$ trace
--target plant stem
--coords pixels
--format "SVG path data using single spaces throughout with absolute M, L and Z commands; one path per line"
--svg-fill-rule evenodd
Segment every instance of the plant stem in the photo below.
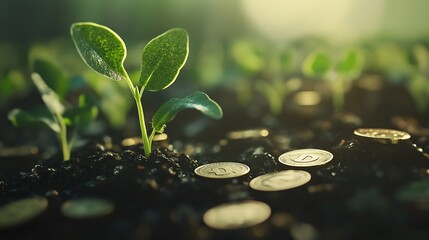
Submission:
M 345 95 L 344 91 L 345 91 L 344 83 L 344 79 L 338 78 L 336 78 L 332 81 L 331 86 L 332 86 L 333 102 L 334 111 L 337 113 L 343 110 L 345 103 Z
M 144 150 L 145 157 L 149 157 L 151 153 L 151 147 L 152 139 L 149 140 L 147 133 L 143 108 L 141 101 L 142 95 L 144 88 L 139 89 L 133 85 L 133 84 L 127 72 L 125 80 L 127 84 L 131 91 L 136 103 L 138 112 L 139 122 L 141 131 L 142 139 Z
M 135 95 L 134 96 L 136 103 L 138 112 L 140 128 L 141 128 L 141 132 L 144 150 L 144 153 L 146 157 L 149 157 L 151 153 L 151 142 L 148 137 L 146 128 L 145 123 L 144 113 L 143 108 L 140 97 L 140 94 L 138 94 L 138 90 L 137 90 Z
M 149 137 L 149 142 L 152 143 L 153 141 L 154 136 L 155 134 L 155 130 L 153 129 L 150 136 Z
M 269 105 L 270 111 L 273 115 L 279 115 L 282 111 L 283 106 L 282 101 L 282 96 L 278 88 L 277 88 L 271 83 L 264 82 L 260 81 L 262 82 L 258 82 L 257 87 L 258 91 L 262 93 L 267 99 Z
M 65 123 L 63 117 L 57 114 L 56 117 L 58 122 L 60 126 L 59 140 L 61 145 L 63 156 L 63 160 L 66 161 L 70 160 L 71 150 L 71 146 L 69 146 L 67 139 L 67 128 Z

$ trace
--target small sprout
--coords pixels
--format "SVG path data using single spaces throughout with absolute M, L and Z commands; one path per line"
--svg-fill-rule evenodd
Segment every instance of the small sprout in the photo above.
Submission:
M 429 52 L 427 48 L 423 45 L 420 44 L 413 47 L 412 52 L 416 63 L 414 68 L 410 72 L 410 81 L 407 82 L 407 86 L 416 105 L 416 109 L 421 113 L 425 113 L 428 109 L 429 103 L 429 82 L 428 78 L 429 74 Z
M 35 59 L 32 64 L 32 68 L 34 72 L 38 73 L 39 75 L 43 76 L 43 79 L 50 88 L 55 91 L 60 100 L 64 100 L 66 96 L 67 92 L 69 88 L 69 81 L 67 81 L 67 77 L 64 72 L 61 68 L 50 61 L 43 60 L 39 59 Z
M 357 49 L 350 49 L 343 54 L 336 62 L 328 53 L 320 51 L 314 52 L 309 55 L 304 62 L 303 67 L 303 72 L 306 76 L 321 78 L 330 82 L 333 96 L 333 107 L 336 112 L 340 111 L 344 108 L 345 102 L 345 84 L 351 80 L 359 77 L 363 70 L 365 62 L 363 53 Z
M 4 75 L 3 76 L 0 72 L 0 108 L 1 108 L 6 105 L 7 105 L 8 101 L 9 101 L 20 96 L 25 95 L 28 91 L 29 87 L 23 73 L 19 70 L 14 69 L 9 71 Z
M 314 52 L 307 57 L 303 65 L 303 71 L 306 75 L 316 77 L 323 77 L 331 70 L 332 66 L 332 60 L 328 54 L 324 52 Z
M 336 69 L 339 75 L 344 77 L 347 80 L 359 77 L 361 74 L 363 70 L 365 63 L 365 58 L 361 50 L 355 49 L 350 49 L 343 54 L 338 63 L 336 67 Z
M 238 40 L 232 44 L 231 51 L 231 55 L 234 60 L 244 72 L 251 73 L 258 73 L 264 69 L 265 63 L 264 59 L 266 58 L 266 50 L 264 45 L 244 40 Z
M 297 90 L 301 85 L 299 80 L 289 77 L 294 73 L 296 62 L 295 53 L 292 48 L 286 46 L 278 51 L 271 51 L 267 43 L 253 41 L 239 40 L 231 44 L 231 56 L 240 71 L 240 76 L 246 75 L 246 77 L 239 80 L 236 86 L 239 104 L 248 105 L 252 98 L 253 90 L 259 93 L 266 98 L 269 107 L 272 114 L 276 115 L 280 114 L 283 108 L 283 101 L 288 94 Z M 255 84 L 251 80 L 256 80 Z M 286 75 L 289 79 L 285 79 Z
M 31 77 L 39 92 L 48 111 L 41 111 L 30 113 L 20 109 L 15 109 L 9 112 L 8 119 L 16 126 L 22 126 L 26 125 L 33 126 L 38 124 L 36 123 L 42 123 L 48 126 L 56 135 L 61 146 L 64 162 L 70 159 L 71 152 L 75 139 L 75 135 L 74 133 L 70 140 L 68 139 L 67 126 L 74 126 L 76 132 L 78 128 L 88 125 L 97 116 L 98 112 L 97 108 L 90 102 L 88 96 L 84 95 L 79 95 L 79 104 L 77 107 L 68 109 L 62 104 L 60 98 L 45 82 L 39 74 L 34 72 Z M 50 64 L 49 68 L 53 66 Z
M 203 45 L 197 55 L 196 66 L 196 73 L 198 77 L 198 83 L 203 85 L 203 86 L 212 88 L 218 86 L 222 83 L 224 73 L 225 57 L 225 51 L 221 43 L 214 41 L 210 41 Z
M 238 102 L 242 105 L 248 105 L 252 99 L 253 84 L 249 78 L 253 78 L 262 72 L 265 67 L 266 49 L 264 45 L 257 42 L 253 42 L 242 39 L 232 42 L 230 49 L 230 55 L 239 70 L 238 76 L 236 77 L 237 81 L 236 85 L 237 97 Z
M 120 129 L 126 124 L 127 116 L 134 103 L 131 98 L 123 98 L 124 95 L 128 94 L 128 87 L 123 84 L 118 84 L 114 81 L 105 81 L 104 77 L 88 68 L 82 75 L 86 82 L 99 98 L 97 102 L 100 110 L 103 114 L 111 127 L 115 129 Z
M 141 99 L 145 90 L 152 91 L 160 91 L 170 86 L 176 79 L 188 56 L 189 48 L 188 33 L 183 29 L 179 28 L 175 28 L 168 31 L 151 40 L 143 49 L 141 70 L 139 79 L 131 79 L 128 74 L 123 65 L 127 52 L 126 47 L 123 41 L 117 34 L 107 27 L 95 23 L 86 22 L 76 23 L 71 26 L 71 35 L 77 49 L 84 62 L 95 71 L 115 81 L 125 80 L 134 98 L 137 107 L 145 156 L 149 158 L 151 151 L 151 145 L 155 133 L 163 133 L 165 124 L 172 120 L 179 111 L 188 108 L 193 108 L 212 118 L 217 119 L 222 118 L 222 111 L 219 105 L 208 97 L 206 94 L 199 92 L 194 93 L 182 98 L 175 98 L 168 101 L 156 112 L 152 120 L 152 132 L 148 136 Z

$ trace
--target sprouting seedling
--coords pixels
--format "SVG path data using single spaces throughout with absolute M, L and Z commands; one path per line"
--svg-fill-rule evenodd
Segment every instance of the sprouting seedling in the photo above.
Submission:
M 219 105 L 202 92 L 195 92 L 183 98 L 174 98 L 164 103 L 155 113 L 152 119 L 152 130 L 150 135 L 148 135 L 143 108 L 141 100 L 145 90 L 152 91 L 159 91 L 164 89 L 171 85 L 176 79 L 187 58 L 189 50 L 189 42 L 186 30 L 179 28 L 171 29 L 151 40 L 143 49 L 140 78 L 132 80 L 129 76 L 123 65 L 127 52 L 126 47 L 122 39 L 112 30 L 104 26 L 95 23 L 87 22 L 76 23 L 71 26 L 71 35 L 77 49 L 84 62 L 91 68 L 97 72 L 113 80 L 119 81 L 124 80 L 127 84 L 134 98 L 137 107 L 145 156 L 149 157 L 151 153 L 151 145 L 155 133 L 162 133 L 167 123 L 173 119 L 179 111 L 188 108 L 193 108 L 212 118 L 217 119 L 222 118 L 222 111 Z
M 272 55 L 268 60 L 270 60 L 270 64 L 267 70 L 269 74 L 269 81 L 258 81 L 256 85 L 257 89 L 268 101 L 271 113 L 275 115 L 280 114 L 283 108 L 283 102 L 286 96 L 292 92 L 298 90 L 301 86 L 301 82 L 298 78 L 293 78 L 285 79 L 285 76 L 289 76 L 293 73 L 295 65 L 294 52 L 290 49 L 286 48 L 281 51 L 275 51 Z
M 347 51 L 336 61 L 328 54 L 325 52 L 319 51 L 311 53 L 304 62 L 303 67 L 303 72 L 308 76 L 321 78 L 329 81 L 332 90 L 333 104 L 334 110 L 337 112 L 341 111 L 344 107 L 345 103 L 345 86 L 347 82 L 360 76 L 362 72 L 365 62 L 363 53 L 357 49 L 351 49 Z
M 242 39 L 235 41 L 231 44 L 230 54 L 232 58 L 237 65 L 239 71 L 236 84 L 237 98 L 238 102 L 242 105 L 248 105 L 252 98 L 252 82 L 248 79 L 256 76 L 261 73 L 265 66 L 266 51 L 265 46 L 257 42 L 253 42 Z
M 296 90 L 300 87 L 300 82 L 295 79 L 290 79 L 285 82 L 284 76 L 290 76 L 294 70 L 295 64 L 294 54 L 292 50 L 288 48 L 280 49 L 280 51 L 270 51 L 267 45 L 258 42 L 254 42 L 243 40 L 238 40 L 232 44 L 231 53 L 232 57 L 241 71 L 240 75 L 247 75 L 246 78 L 237 83 L 237 87 L 239 100 L 243 105 L 249 103 L 252 97 L 252 87 L 263 96 L 265 97 L 269 106 L 271 113 L 277 115 L 282 111 L 283 105 L 283 101 L 287 94 Z M 258 78 L 255 83 L 251 82 L 249 78 Z
M 408 90 L 409 90 L 416 104 L 416 108 L 420 113 L 424 113 L 428 110 L 429 98 L 429 82 L 428 78 L 429 74 L 429 50 L 423 45 L 419 44 L 414 46 L 412 50 L 415 61 L 415 67 L 411 69 L 410 74 L 410 79 L 407 83 Z
M 77 107 L 68 109 L 61 103 L 60 98 L 44 81 L 39 73 L 34 72 L 30 75 L 37 88 L 48 111 L 39 111 L 31 113 L 20 109 L 15 109 L 10 112 L 8 116 L 10 120 L 15 126 L 36 125 L 42 123 L 49 127 L 55 134 L 61 146 L 64 161 L 70 160 L 71 151 L 76 138 L 76 132 L 78 128 L 86 126 L 97 116 L 98 110 L 89 100 L 87 96 L 83 94 L 79 96 L 79 104 Z M 68 136 L 67 126 L 72 126 L 75 130 L 70 138 Z M 47 63 L 43 65 L 50 68 L 53 66 Z

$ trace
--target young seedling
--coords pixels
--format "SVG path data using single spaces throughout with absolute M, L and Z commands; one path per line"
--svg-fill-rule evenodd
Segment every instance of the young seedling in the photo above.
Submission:
M 314 52 L 309 55 L 304 62 L 303 67 L 303 72 L 308 76 L 321 78 L 328 81 L 331 87 L 333 102 L 333 106 L 335 113 L 343 110 L 345 103 L 345 98 L 346 84 L 352 80 L 360 76 L 364 66 L 364 56 L 362 52 L 357 49 L 351 49 L 347 51 L 335 62 L 330 55 L 324 52 Z
M 238 103 L 244 106 L 250 104 L 252 99 L 253 85 L 252 80 L 260 75 L 263 71 L 265 67 L 265 61 L 267 50 L 265 46 L 259 42 L 254 42 L 248 41 L 244 39 L 234 41 L 231 45 L 230 50 L 230 54 L 233 60 L 236 65 L 236 69 L 238 69 L 236 79 L 235 89 L 237 92 L 237 99 Z
M 416 65 L 410 72 L 409 75 L 410 80 L 407 82 L 407 86 L 413 98 L 416 105 L 416 109 L 421 113 L 425 113 L 428 109 L 429 101 L 429 82 L 428 78 L 429 74 L 429 52 L 427 48 L 423 45 L 418 45 L 414 46 L 412 50 Z
M 272 55 L 268 60 L 270 60 L 270 64 L 267 70 L 269 77 L 269 81 L 258 81 L 256 85 L 258 90 L 268 101 L 271 113 L 277 115 L 281 113 L 283 108 L 283 103 L 286 96 L 293 92 L 297 90 L 301 87 L 301 81 L 296 78 L 290 78 L 294 71 L 295 63 L 294 54 L 291 49 L 284 49 L 281 51 L 275 51 Z M 285 75 L 289 77 L 289 79 L 285 79 Z
M 27 82 L 22 71 L 16 69 L 12 69 L 4 75 L 0 74 L 0 109 L 6 106 L 7 106 L 8 102 L 13 100 L 15 98 L 24 95 L 28 92 L 29 87 Z
M 39 73 L 34 72 L 30 75 L 37 88 L 48 111 L 39 111 L 30 113 L 20 109 L 15 109 L 10 112 L 8 116 L 10 120 L 15 126 L 36 125 L 42 123 L 48 126 L 55 134 L 61 146 L 64 161 L 70 160 L 71 151 L 76 138 L 76 131 L 81 127 L 88 125 L 97 115 L 98 111 L 96 107 L 89 102 L 87 95 L 79 95 L 79 106 L 74 108 L 66 109 L 64 105 L 61 103 L 60 98 L 44 81 Z M 44 63 L 39 72 L 49 72 L 54 69 L 52 65 L 48 63 Z M 71 138 L 68 138 L 67 126 L 74 126 L 74 131 Z M 50 75 L 48 78 L 53 76 Z
M 251 101 L 253 88 L 267 99 L 271 114 L 277 115 L 282 112 L 284 98 L 290 93 L 296 90 L 300 87 L 300 82 L 295 79 L 290 79 L 285 81 L 284 76 L 289 76 L 293 73 L 295 66 L 295 62 L 294 55 L 291 49 L 286 48 L 279 51 L 270 51 L 266 44 L 242 40 L 232 43 L 231 54 L 233 59 L 240 69 L 240 76 L 246 75 L 246 78 L 237 83 L 238 99 L 241 104 L 246 105 Z M 254 83 L 250 80 L 255 77 L 257 81 Z
M 188 33 L 183 29 L 179 28 L 175 28 L 168 31 L 151 40 L 143 49 L 140 78 L 132 80 L 123 65 L 127 52 L 126 47 L 122 39 L 112 30 L 104 26 L 95 23 L 87 22 L 76 23 L 71 26 L 71 35 L 77 49 L 81 57 L 86 64 L 95 71 L 113 80 L 117 81 L 124 80 L 127 84 L 134 98 L 137 108 L 145 156 L 149 157 L 151 153 L 151 145 L 155 133 L 162 133 L 167 123 L 171 121 L 180 110 L 191 108 L 198 110 L 207 116 L 216 119 L 222 118 L 222 111 L 219 105 L 202 92 L 195 92 L 183 98 L 173 98 L 163 104 L 155 113 L 152 119 L 152 132 L 148 136 L 143 108 L 141 100 L 145 90 L 150 91 L 160 91 L 170 86 L 176 79 L 187 58 L 189 50 Z

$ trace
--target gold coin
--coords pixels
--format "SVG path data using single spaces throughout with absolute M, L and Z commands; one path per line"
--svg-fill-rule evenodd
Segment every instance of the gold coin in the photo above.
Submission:
M 217 206 L 210 209 L 204 214 L 203 219 L 206 225 L 212 228 L 225 230 L 230 229 L 236 229 L 250 227 L 261 223 L 265 221 L 270 217 L 271 213 L 271 208 L 267 204 L 257 201 L 249 200 L 236 203 L 228 203 Z
M 74 219 L 82 219 L 102 217 L 108 215 L 114 211 L 114 205 L 109 201 L 104 199 L 94 198 L 81 198 L 79 199 L 75 199 L 67 201 L 62 205 L 61 210 L 64 216 Z
M 279 157 L 279 161 L 283 164 L 291 166 L 301 167 L 305 167 L 321 165 L 325 164 L 333 159 L 333 155 L 329 152 L 324 150 L 316 149 L 301 149 L 297 150 L 294 150 L 283 154 Z
M 10 228 L 27 222 L 35 218 L 44 212 L 48 205 L 48 200 L 43 197 L 29 197 L 31 198 L 26 198 L 15 201 L 7 204 L 0 207 L 0 229 Z
M 250 181 L 250 188 L 261 191 L 277 191 L 295 188 L 301 186 L 310 181 L 311 177 L 310 173 L 305 171 L 297 170 L 287 170 L 283 171 L 265 174 L 255 178 Z
M 255 138 L 266 137 L 269 135 L 269 131 L 267 129 L 261 128 L 263 129 L 253 129 L 238 131 L 232 131 L 227 133 L 227 138 L 233 140 L 246 139 L 251 138 Z
M 401 140 L 407 140 L 411 138 L 410 134 L 406 132 L 401 131 L 392 129 L 374 128 L 363 128 L 359 129 L 355 129 L 354 134 L 360 137 L 369 138 L 377 141 L 383 143 L 391 143 L 395 144 L 399 142 Z
M 216 162 L 218 163 L 213 163 L 207 164 L 197 167 L 194 171 L 197 175 L 208 178 L 232 178 L 241 176 L 247 174 L 250 170 L 250 168 L 246 165 L 241 163 L 233 162 Z

